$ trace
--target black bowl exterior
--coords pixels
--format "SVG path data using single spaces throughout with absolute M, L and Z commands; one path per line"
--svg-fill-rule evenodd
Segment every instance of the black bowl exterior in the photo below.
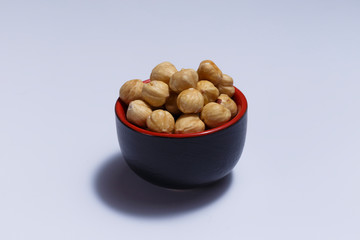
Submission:
M 245 141 L 247 125 L 247 110 L 240 120 L 225 129 L 206 135 L 194 137 L 178 138 L 172 138 L 153 136 L 138 132 L 130 128 L 123 123 L 116 116 L 116 125 L 119 144 L 124 158 L 131 169 L 141 177 L 148 181 L 160 186 L 177 189 L 192 188 L 211 183 L 221 179 L 230 173 L 238 161 L 242 153 Z

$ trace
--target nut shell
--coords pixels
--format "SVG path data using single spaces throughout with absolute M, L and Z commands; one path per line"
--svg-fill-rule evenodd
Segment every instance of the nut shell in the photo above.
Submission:
M 228 109 L 230 110 L 231 114 L 231 118 L 232 118 L 236 115 L 238 111 L 236 103 L 226 94 L 221 94 L 216 101 L 218 104 L 222 105 Z
M 142 91 L 144 84 L 140 79 L 134 79 L 126 82 L 122 85 L 119 91 L 119 96 L 122 101 L 128 105 L 131 101 L 139 99 L 142 99 Z
M 210 60 L 205 60 L 200 63 L 200 64 L 197 71 L 199 78 L 199 80 L 207 80 L 211 82 L 216 86 L 221 82 L 223 75 L 222 77 L 222 72 L 214 62 Z
M 165 104 L 166 100 L 169 96 L 169 89 L 167 84 L 161 81 L 151 81 L 143 86 L 142 93 L 142 98 L 153 107 L 159 107 Z
M 169 112 L 164 110 L 159 109 L 154 111 L 149 115 L 149 116 L 146 121 L 146 124 L 149 130 L 156 132 L 165 133 L 172 133 L 174 129 L 175 125 L 175 121 L 173 117 Z
M 203 96 L 204 98 L 204 104 L 206 104 L 210 102 L 214 102 L 218 97 L 219 95 L 219 91 L 214 85 L 214 84 L 209 81 L 205 80 L 202 80 L 197 83 L 197 90 L 199 90 Z
M 169 82 L 169 86 L 171 90 L 179 94 L 181 92 L 189 88 L 196 88 L 196 87 L 198 80 L 198 75 L 196 71 L 192 69 L 182 69 L 172 75 Z
M 202 94 L 198 90 L 193 88 L 189 88 L 189 89 L 182 91 L 178 96 L 177 101 L 177 105 L 180 110 L 184 113 L 197 113 L 201 111 L 204 105 L 204 98 Z
M 161 81 L 167 84 L 169 84 L 170 77 L 178 70 L 176 68 L 172 63 L 168 62 L 163 62 L 159 64 L 152 70 L 150 77 L 151 82 L 152 81 L 156 80 Z
M 201 113 L 201 118 L 209 128 L 214 128 L 219 126 L 225 123 L 230 120 L 231 116 L 231 114 L 230 110 L 225 107 L 224 106 L 214 102 L 211 102 L 204 106 L 204 107 Z
M 205 130 L 205 125 L 203 121 L 202 122 L 198 115 L 199 114 L 186 114 L 182 115 L 176 120 L 175 125 L 175 133 L 192 133 L 201 132 Z
M 126 117 L 128 121 L 140 127 L 145 128 L 146 126 L 146 121 L 149 116 L 152 112 L 152 110 L 148 104 L 141 100 L 133 100 L 135 101 L 131 101 L 129 105 L 126 113 Z

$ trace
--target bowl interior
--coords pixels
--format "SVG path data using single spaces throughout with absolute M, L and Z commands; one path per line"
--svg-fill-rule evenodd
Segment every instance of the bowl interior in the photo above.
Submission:
M 149 135 L 163 137 L 174 138 L 178 138 L 195 137 L 210 134 L 219 131 L 228 127 L 240 120 L 243 116 L 247 110 L 247 101 L 244 95 L 240 90 L 235 87 L 235 92 L 232 98 L 236 103 L 238 108 L 238 112 L 236 116 L 226 123 L 216 128 L 208 129 L 202 132 L 196 133 L 181 134 L 177 134 L 159 133 L 150 131 L 139 127 L 127 121 L 126 117 L 127 105 L 119 98 L 116 103 L 115 107 L 115 111 L 117 116 L 120 120 L 122 122 L 128 127 L 138 132 Z M 146 83 L 151 80 L 147 80 L 143 82 Z

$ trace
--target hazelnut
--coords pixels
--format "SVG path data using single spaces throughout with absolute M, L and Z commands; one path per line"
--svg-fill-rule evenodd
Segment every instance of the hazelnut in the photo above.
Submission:
M 173 74 L 170 79 L 169 84 L 170 89 L 179 94 L 181 92 L 189 88 L 196 88 L 196 87 L 198 80 L 198 75 L 195 70 L 191 69 L 183 69 Z
M 208 127 L 213 128 L 217 127 L 225 123 L 230 120 L 231 116 L 231 114 L 230 110 L 225 107 L 224 106 L 214 102 L 211 102 L 204 106 L 204 107 L 201 113 L 201 118 L 205 123 Z
M 135 101 L 131 101 L 128 107 L 126 115 L 127 120 L 132 123 L 140 127 L 146 128 L 146 121 L 148 117 L 152 112 L 152 110 L 148 104 L 141 100 L 133 100 Z
M 201 93 L 197 90 L 193 88 L 189 88 L 189 89 L 182 91 L 178 96 L 177 101 L 177 105 L 180 110 L 184 113 L 197 113 L 201 111 L 203 106 L 204 106 L 204 98 Z
M 169 96 L 169 89 L 167 84 L 161 81 L 152 81 L 144 85 L 142 92 L 142 96 L 144 100 L 152 106 L 155 107 L 159 107 L 163 105 L 166 101 L 166 100 Z
M 159 109 L 154 111 L 149 115 L 149 116 L 146 121 L 146 124 L 149 130 L 156 132 L 165 133 L 172 133 L 174 129 L 175 121 L 173 117 L 169 112 L 164 110 Z
M 221 86 L 218 86 L 219 91 L 221 94 L 225 94 L 229 96 L 230 97 L 232 97 L 233 96 L 235 92 L 235 88 L 232 86 L 225 86 L 219 85 Z
M 226 74 L 223 74 L 222 80 L 221 80 L 220 84 L 226 86 L 233 86 L 233 78 L 230 76 Z
M 220 94 L 226 94 L 230 97 L 232 97 L 234 95 L 235 91 L 235 89 L 233 85 L 233 78 L 226 74 L 223 74 L 223 77 L 218 87 Z
M 223 76 L 221 71 L 213 61 L 209 60 L 205 60 L 200 63 L 200 64 L 197 71 L 199 78 L 199 80 L 207 80 L 211 82 L 216 86 L 221 82 Z
M 144 84 L 140 79 L 132 79 L 134 80 L 130 80 L 124 83 L 120 89 L 119 94 L 120 99 L 125 103 L 128 105 L 131 101 L 139 99 L 143 98 L 142 97 L 142 91 Z
M 197 90 L 199 90 L 202 94 L 204 98 L 204 104 L 207 104 L 208 102 L 212 102 L 216 100 L 219 95 L 219 90 L 215 87 L 213 83 L 210 82 L 205 80 L 202 80 L 197 83 Z
M 150 77 L 151 82 L 152 81 L 156 80 L 164 82 L 167 84 L 169 84 L 170 77 L 176 72 L 177 72 L 177 70 L 175 66 L 169 62 L 163 62 L 159 64 L 152 70 Z
M 166 101 L 165 106 L 166 110 L 173 114 L 173 115 L 177 115 L 181 114 L 181 112 L 178 107 L 177 104 L 177 100 L 178 94 L 177 94 L 174 92 L 170 92 L 170 95 Z
M 176 120 L 175 125 L 175 133 L 192 133 L 201 132 L 205 130 L 205 125 L 200 119 L 198 115 L 199 114 L 186 114 L 182 115 Z
M 216 101 L 218 104 L 222 105 L 228 109 L 230 110 L 231 114 L 231 118 L 233 118 L 237 113 L 237 106 L 235 102 L 226 94 L 221 94 Z

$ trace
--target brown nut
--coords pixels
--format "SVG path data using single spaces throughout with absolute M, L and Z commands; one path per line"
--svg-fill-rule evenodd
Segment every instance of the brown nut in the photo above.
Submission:
M 208 127 L 213 128 L 217 127 L 225 123 L 230 120 L 231 116 L 231 114 L 230 110 L 225 107 L 224 106 L 214 102 L 211 102 L 204 106 L 204 107 L 201 113 L 201 118 L 205 123 Z
M 233 86 L 233 78 L 230 76 L 226 74 L 223 74 L 222 80 L 221 80 L 220 84 L 224 86 Z
M 170 95 L 166 101 L 165 106 L 166 110 L 170 112 L 170 113 L 174 115 L 178 115 L 182 113 L 181 112 L 178 107 L 177 104 L 177 100 L 178 94 L 174 93 L 175 92 L 170 92 Z
M 154 111 L 149 115 L 149 116 L 146 121 L 146 124 L 149 130 L 156 132 L 165 133 L 172 133 L 174 129 L 175 123 L 175 121 L 173 117 L 169 112 L 164 110 L 159 109 Z
M 224 106 L 225 107 L 230 110 L 231 114 L 231 118 L 232 118 L 236 115 L 238 110 L 237 107 L 236 103 L 226 94 L 221 94 L 216 101 L 219 104 Z
M 200 63 L 200 64 L 197 71 L 199 78 L 199 80 L 207 80 L 211 82 L 216 86 L 221 82 L 223 75 L 222 77 L 222 72 L 213 61 L 209 60 L 205 60 Z
M 182 115 L 176 120 L 175 125 L 175 133 L 192 133 L 201 132 L 205 130 L 205 126 L 204 122 L 201 121 L 198 115 L 199 114 L 185 114 L 183 115 Z
M 171 90 L 179 94 L 181 92 L 189 88 L 196 88 L 196 87 L 198 80 L 198 75 L 195 70 L 191 69 L 182 69 L 172 75 L 169 82 L 169 86 Z
M 223 74 L 223 77 L 218 87 L 220 94 L 226 94 L 230 97 L 232 97 L 233 96 L 235 92 L 235 88 L 233 86 L 233 78 L 226 74 Z
M 229 96 L 230 97 L 232 97 L 233 96 L 235 92 L 235 88 L 232 86 L 225 86 L 219 85 L 218 87 L 219 91 L 221 94 L 225 94 Z
M 197 89 L 191 88 L 188 89 L 183 91 L 178 95 L 177 101 L 177 105 L 180 110 L 184 113 L 197 113 L 201 111 L 204 105 L 204 98 L 201 93 Z
M 144 84 L 140 79 L 132 79 L 134 80 L 130 80 L 124 83 L 120 89 L 119 94 L 120 99 L 125 103 L 128 105 L 131 101 L 139 99 L 142 99 L 142 91 Z
M 197 83 L 197 90 L 199 90 L 202 94 L 204 98 L 204 104 L 207 104 L 208 102 L 212 102 L 216 100 L 218 98 L 219 94 L 219 90 L 210 82 L 205 80 L 202 80 Z
M 156 80 L 164 82 L 167 84 L 169 84 L 170 77 L 176 72 L 177 72 L 177 70 L 175 66 L 169 62 L 163 62 L 159 64 L 152 70 L 150 77 L 151 82 L 152 81 Z
M 161 81 L 152 81 L 144 85 L 142 92 L 142 98 L 153 107 L 159 107 L 163 105 L 166 101 L 166 100 L 169 96 L 169 89 L 167 84 Z
M 132 123 L 140 127 L 145 128 L 146 126 L 146 121 L 149 116 L 152 112 L 152 110 L 148 104 L 141 100 L 133 100 L 135 101 L 131 101 L 128 107 L 126 115 L 127 120 Z

